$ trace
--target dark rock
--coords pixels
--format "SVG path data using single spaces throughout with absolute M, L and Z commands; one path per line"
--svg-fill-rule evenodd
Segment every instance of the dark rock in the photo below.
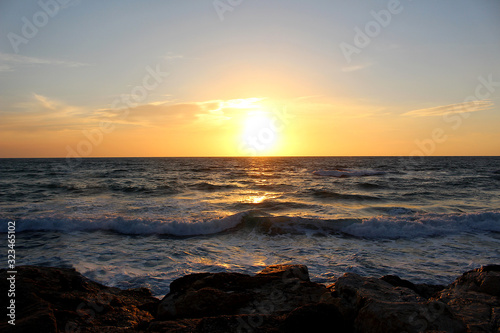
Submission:
M 303 265 L 277 265 L 268 267 L 254 276 L 232 273 L 193 274 L 182 277 L 172 282 L 170 293 L 163 298 L 158 309 L 158 319 L 169 320 L 179 318 L 196 318 L 221 315 L 261 314 L 266 315 L 287 312 L 306 304 L 318 302 L 324 294 L 329 295 L 328 291 L 324 285 L 310 282 L 307 267 Z
M 278 277 L 284 279 L 291 279 L 296 278 L 302 281 L 310 282 L 310 280 L 307 266 L 303 265 L 272 265 L 267 267 L 256 275 L 259 276 L 269 276 Z
M 402 279 L 395 275 L 385 275 L 380 278 L 380 280 L 390 283 L 393 286 L 400 287 L 404 287 L 412 290 L 418 293 L 415 284 L 414 284 L 407 280 Z
M 142 332 L 208 333 L 213 332 L 257 332 L 272 333 L 301 332 L 500 332 L 500 265 L 485 266 L 465 273 L 448 287 L 412 283 L 393 275 L 378 279 L 346 273 L 328 287 L 310 281 L 307 267 L 302 265 L 273 265 L 253 276 L 235 273 L 204 273 L 187 275 L 171 283 L 171 290 L 160 303 L 147 288 L 123 290 L 107 287 L 87 279 L 73 269 L 20 266 L 16 277 L 16 332 L 103 332 L 107 333 Z M 0 269 L 0 288 L 8 290 L 7 272 Z M 2 320 L 0 332 L 10 332 L 12 328 Z
M 182 320 L 160 321 L 155 321 L 151 322 L 146 332 L 160 332 L 181 333 L 191 333 L 195 332 L 197 326 L 202 319 L 180 319 Z
M 396 287 L 402 287 L 407 288 L 416 292 L 420 296 L 427 299 L 431 298 L 433 296 L 440 291 L 446 287 L 442 285 L 418 284 L 414 284 L 407 280 L 402 279 L 395 275 L 384 275 L 380 279 L 391 284 Z
M 302 306 L 292 311 L 286 316 L 284 323 L 284 331 L 291 333 L 314 332 L 320 333 L 325 332 L 329 333 L 334 332 L 342 333 L 343 332 L 351 332 L 351 327 L 344 319 L 338 308 L 333 304 L 319 303 Z
M 87 279 L 73 269 L 29 266 L 18 266 L 16 277 L 16 331 L 26 332 L 121 332 L 147 326 L 154 317 L 146 308 L 156 309 L 159 300 L 151 296 L 151 292 L 144 288 L 132 290 L 123 290 L 107 287 Z M 3 290 L 7 290 L 7 271 L 0 269 L 0 285 Z M 2 323 L 0 327 L 1 331 L 8 329 Z
M 492 265 L 483 267 L 465 273 L 451 284 L 449 288 L 442 290 L 434 299 L 446 303 L 458 317 L 462 319 L 467 326 L 468 331 L 473 332 L 500 332 L 500 265 Z
M 465 325 L 453 315 L 448 306 L 441 302 L 429 301 L 422 297 L 408 286 L 416 289 L 414 284 L 406 283 L 402 280 L 393 278 L 385 278 L 397 285 L 395 286 L 381 279 L 362 277 L 356 274 L 346 273 L 333 284 L 329 288 L 335 298 L 334 301 L 345 319 L 352 324 L 356 332 L 419 332 L 427 330 L 434 330 L 450 332 L 465 332 Z
M 239 333 L 254 332 L 279 333 L 284 332 L 279 328 L 282 324 L 282 317 L 266 315 L 247 314 L 245 315 L 224 315 L 213 317 L 208 317 L 188 319 L 183 319 L 164 321 L 158 321 L 152 322 L 147 332 L 192 333 Z
M 411 332 L 427 332 L 431 331 L 446 332 L 466 332 L 464 324 L 454 316 L 446 304 L 438 302 L 386 302 L 382 300 L 370 300 L 367 304 L 360 309 L 356 318 L 354 325 L 356 332 L 384 332 L 388 333 Z
M 428 299 L 432 298 L 434 296 L 442 290 L 446 288 L 446 286 L 442 285 L 421 284 L 416 284 L 415 287 L 416 287 L 416 291 L 420 296 L 425 298 Z

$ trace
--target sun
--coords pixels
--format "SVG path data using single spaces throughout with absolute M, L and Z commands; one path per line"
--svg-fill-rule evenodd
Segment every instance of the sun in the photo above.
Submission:
M 252 111 L 254 112 L 249 112 L 243 123 L 242 147 L 248 152 L 245 154 L 256 155 L 264 155 L 272 153 L 277 144 L 279 137 L 279 132 L 276 126 L 276 119 L 270 114 L 264 111 Z

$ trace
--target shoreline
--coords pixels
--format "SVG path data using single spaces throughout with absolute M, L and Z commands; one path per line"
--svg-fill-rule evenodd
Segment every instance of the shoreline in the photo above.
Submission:
M 74 269 L 36 266 L 18 266 L 15 278 L 15 328 L 20 331 L 57 332 L 305 332 L 410 332 L 431 331 L 454 332 L 498 332 L 500 325 L 500 265 L 488 265 L 464 273 L 448 286 L 425 284 L 416 284 L 393 275 L 378 277 L 363 277 L 353 273 L 346 273 L 329 285 L 309 281 L 308 268 L 304 265 L 272 265 L 254 275 L 235 273 L 199 273 L 186 275 L 170 283 L 170 292 L 161 299 L 155 298 L 148 288 L 122 289 L 104 286 L 85 277 Z M 0 284 L 9 287 L 8 270 L 1 269 Z M 7 331 L 11 325 L 6 322 L 0 325 L 0 331 Z

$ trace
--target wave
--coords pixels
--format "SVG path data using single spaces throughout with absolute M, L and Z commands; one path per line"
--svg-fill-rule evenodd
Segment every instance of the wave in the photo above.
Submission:
M 326 190 L 322 189 L 311 189 L 307 191 L 313 196 L 317 198 L 323 199 L 338 200 L 346 200 L 363 201 L 367 201 L 367 200 L 371 201 L 380 200 L 380 198 L 373 196 L 357 194 L 344 194 Z
M 377 189 L 383 189 L 387 188 L 387 186 L 378 184 L 370 183 L 359 183 L 355 185 L 362 189 L 368 190 Z
M 209 183 L 205 182 L 200 182 L 188 186 L 193 189 L 195 189 L 201 191 L 205 191 L 209 192 L 222 190 L 233 189 L 238 188 L 238 186 L 229 184 L 219 185 Z
M 233 207 L 237 209 L 249 209 L 253 210 L 258 209 L 262 209 L 268 211 L 274 211 L 294 209 L 311 209 L 314 205 L 298 202 L 267 199 L 260 202 L 239 202 L 234 204 Z
M 352 177 L 363 177 L 368 176 L 383 175 L 387 173 L 383 171 L 371 170 L 365 170 L 343 169 L 337 169 L 335 170 L 321 170 L 313 171 L 312 173 L 317 176 L 325 176 L 341 178 Z
M 389 215 L 393 216 L 400 215 L 405 215 L 414 214 L 418 212 L 416 210 L 404 207 L 396 207 L 386 206 L 378 207 L 374 206 L 376 207 L 368 207 L 363 209 L 370 212 L 375 212 L 379 214 Z
M 313 237 L 329 236 L 352 237 L 374 239 L 409 239 L 427 237 L 444 237 L 463 233 L 486 232 L 500 232 L 500 212 L 496 211 L 477 213 L 449 214 L 418 213 L 411 215 L 407 214 L 392 216 L 381 216 L 365 219 L 323 219 L 283 216 L 274 216 L 258 210 L 250 210 L 221 218 L 206 220 L 174 220 L 170 221 L 146 219 L 128 219 L 121 217 L 104 217 L 97 219 L 66 218 L 58 216 L 22 219 L 16 222 L 16 232 L 31 231 L 57 231 L 62 232 L 87 231 L 110 231 L 123 234 L 138 235 L 148 235 L 152 234 L 178 236 L 182 237 L 226 233 L 234 233 L 243 229 L 246 235 L 250 229 L 268 235 L 305 235 Z M 1 232 L 7 232 L 7 219 L 0 219 Z
M 35 185 L 41 189 L 55 190 L 59 190 L 71 193 L 87 193 L 96 194 L 110 192 L 137 193 L 156 194 L 161 195 L 178 193 L 178 185 L 174 184 L 159 184 L 155 185 L 147 184 L 133 184 L 113 183 L 107 184 L 102 182 L 94 183 L 83 183 L 85 182 L 75 183 L 49 182 L 51 183 L 39 184 Z
M 417 214 L 410 216 L 392 216 L 376 217 L 364 220 L 360 223 L 355 223 L 341 229 L 342 232 L 353 236 L 367 238 L 384 238 L 389 239 L 443 236 L 460 233 L 486 231 L 491 232 L 500 232 L 500 212 L 484 212 L 482 213 L 446 214 Z
M 70 217 L 53 216 L 23 219 L 16 222 L 16 232 L 31 231 L 57 231 L 64 232 L 85 231 L 89 232 L 94 231 L 110 231 L 130 235 L 144 235 L 153 234 L 179 236 L 188 236 L 216 234 L 235 227 L 241 222 L 243 216 L 247 215 L 249 212 L 243 212 L 221 218 L 208 220 L 201 220 L 195 221 L 187 219 L 180 219 L 168 221 L 137 218 L 138 219 L 129 219 L 121 217 L 104 217 L 93 219 L 69 218 Z M 1 232 L 7 232 L 7 219 L 1 219 Z
M 253 217 L 247 216 L 244 220 L 254 220 L 251 226 L 257 226 L 264 232 L 270 234 L 299 234 L 313 236 L 343 235 L 344 236 L 374 239 L 410 239 L 422 237 L 444 237 L 455 234 L 474 232 L 500 232 L 500 212 L 486 212 L 482 213 L 454 214 L 421 214 L 398 216 L 383 216 L 366 219 L 339 219 L 333 220 L 311 219 L 296 217 Z

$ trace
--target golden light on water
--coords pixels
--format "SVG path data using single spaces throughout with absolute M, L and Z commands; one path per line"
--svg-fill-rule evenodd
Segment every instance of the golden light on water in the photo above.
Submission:
M 278 196 L 279 195 L 268 193 L 264 193 L 266 194 L 249 195 L 242 201 L 245 202 L 255 204 L 259 204 L 265 201 L 265 200 L 277 198 Z
M 255 204 L 258 204 L 263 202 L 266 198 L 266 196 L 264 195 L 262 196 L 258 196 L 251 198 L 251 202 Z

